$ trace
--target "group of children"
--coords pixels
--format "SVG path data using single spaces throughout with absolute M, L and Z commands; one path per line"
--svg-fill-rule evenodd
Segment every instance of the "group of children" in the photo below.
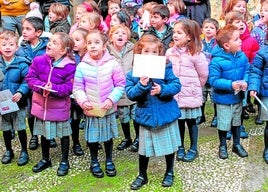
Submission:
M 113 139 L 118 137 L 117 117 L 120 123 L 125 137 L 117 147 L 118 151 L 129 148 L 139 154 L 139 173 L 131 185 L 131 189 L 136 190 L 148 182 L 147 171 L 150 156 L 165 156 L 166 169 L 162 182 L 163 188 L 172 186 L 174 179 L 174 166 L 175 152 L 177 161 L 192 162 L 198 157 L 198 124 L 205 121 L 205 104 L 208 94 L 212 95 L 214 110 L 213 126 L 217 126 L 219 139 L 219 159 L 228 159 L 227 140 L 233 137 L 232 151 L 241 157 L 247 157 L 248 153 L 240 143 L 240 138 L 248 138 L 242 123 L 243 113 L 246 109 L 247 96 L 260 97 L 264 105 L 268 106 L 268 95 L 265 75 L 267 66 L 266 46 L 268 17 L 266 11 L 268 1 L 262 1 L 259 26 L 254 27 L 251 36 L 247 16 L 246 0 L 230 0 L 225 7 L 224 14 L 225 27 L 220 28 L 218 21 L 212 18 L 203 19 L 201 28 L 199 21 L 192 20 L 183 15 L 183 0 L 169 0 L 166 5 L 150 2 L 150 6 L 145 6 L 135 13 L 121 7 L 121 3 L 114 0 L 108 1 L 108 15 L 103 19 L 95 2 L 91 0 L 87 0 L 77 6 L 74 24 L 71 26 L 68 20 L 68 7 L 59 3 L 52 3 L 48 12 L 48 33 L 44 33 L 44 21 L 42 15 L 30 13 L 22 21 L 22 39 L 20 44 L 18 35 L 12 29 L 4 30 L 0 35 L 0 72 L 1 90 L 9 89 L 13 95 L 11 99 L 19 105 L 19 111 L 0 116 L 1 126 L 6 149 L 1 161 L 4 165 L 12 162 L 14 155 L 11 144 L 13 129 L 17 130 L 21 146 L 21 152 L 17 162 L 19 166 L 27 164 L 29 159 L 27 149 L 26 114 L 31 134 L 29 149 L 38 148 L 38 135 L 41 135 L 42 159 L 32 168 L 32 172 L 40 172 L 52 166 L 49 152 L 52 140 L 59 136 L 61 144 L 61 159 L 56 175 L 63 176 L 69 173 L 69 154 L 70 136 L 72 136 L 74 154 L 80 156 L 84 154 L 79 139 L 79 125 L 81 118 L 85 120 L 84 131 L 85 137 L 90 153 L 90 170 L 93 176 L 99 178 L 105 175 L 98 158 L 99 144 L 103 142 L 106 156 L 105 167 L 105 174 L 110 177 L 116 176 L 117 172 L 113 159 Z M 164 79 L 150 78 L 146 76 L 136 77 L 132 75 L 134 54 L 166 56 L 166 62 Z M 264 134 L 264 148 L 263 157 L 268 164 L 268 124 L 266 124 Z M 190 148 L 186 151 L 184 143 L 186 124 L 189 130 Z M 268 113 L 260 107 L 260 120 L 268 122 Z M 137 18 L 140 12 L 149 12 L 149 25 L 145 25 L 146 17 Z M 132 118 L 135 131 L 135 138 L 132 142 L 130 126 Z M 131 30 L 138 21 L 137 31 Z M 133 6 L 142 5 L 135 3 L 129 5 Z M 264 33 L 257 33 L 260 29 Z

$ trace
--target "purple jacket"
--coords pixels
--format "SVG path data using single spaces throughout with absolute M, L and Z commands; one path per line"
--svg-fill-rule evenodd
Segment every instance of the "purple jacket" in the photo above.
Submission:
M 46 54 L 39 56 L 35 57 L 29 69 L 28 75 L 26 76 L 26 80 L 29 86 L 33 90 L 32 105 L 31 114 L 40 119 L 50 121 L 67 121 L 70 116 L 70 107 L 71 105 L 70 96 L 72 92 L 73 81 L 76 65 L 74 61 L 66 57 L 55 66 L 52 65 L 52 59 L 47 55 Z M 43 97 L 43 89 L 36 86 L 45 86 L 49 80 L 52 84 L 52 89 L 57 92 L 51 92 L 47 97 Z

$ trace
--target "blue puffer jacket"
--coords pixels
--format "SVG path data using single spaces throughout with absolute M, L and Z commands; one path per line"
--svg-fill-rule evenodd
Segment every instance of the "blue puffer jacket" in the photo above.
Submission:
M 30 90 L 26 81 L 25 80 L 25 76 L 27 75 L 29 67 L 29 64 L 26 59 L 22 57 L 16 56 L 11 64 L 8 65 L 7 66 L 2 57 L 0 57 L 0 69 L 4 75 L 4 79 L 0 79 L 0 91 L 9 89 L 13 95 L 18 92 L 22 93 L 22 97 L 18 103 L 18 106 L 21 108 L 27 106 L 27 100 L 26 102 L 27 95 L 29 91 Z
M 261 48 L 257 53 L 250 67 L 249 84 L 248 90 L 250 91 L 252 90 L 257 91 L 258 94 L 265 97 L 268 97 L 268 45 L 265 45 L 261 47 Z
M 135 113 L 135 121 L 144 126 L 150 128 L 156 129 L 173 122 L 178 119 L 181 115 L 180 110 L 177 103 L 174 99 L 173 96 L 179 92 L 181 88 L 180 80 L 174 75 L 172 71 L 172 67 L 171 63 L 167 65 L 165 73 L 165 79 L 152 79 L 147 86 L 144 86 L 139 82 L 140 78 L 132 76 L 132 70 L 128 74 L 127 72 L 126 92 L 128 98 L 133 101 L 137 101 L 137 105 Z M 157 84 L 161 85 L 161 93 L 154 96 L 150 95 L 150 90 L 151 92 L 153 82 L 157 83 Z
M 22 57 L 24 57 L 31 63 L 34 57 L 36 56 L 43 55 L 45 53 L 47 44 L 49 40 L 49 38 L 47 37 L 41 37 L 39 38 L 40 44 L 34 50 L 29 43 L 23 40 L 17 52 L 16 51 L 16 55 L 18 55 Z
M 211 62 L 209 66 L 209 82 L 213 89 L 212 93 L 212 97 L 213 101 L 218 104 L 224 104 L 229 105 L 238 103 L 242 101 L 244 97 L 244 92 L 241 91 L 240 93 L 235 95 L 232 86 L 233 81 L 242 80 L 248 81 L 249 63 L 248 59 L 244 53 L 240 51 L 235 54 L 227 52 L 217 45 L 212 49 L 212 58 Z

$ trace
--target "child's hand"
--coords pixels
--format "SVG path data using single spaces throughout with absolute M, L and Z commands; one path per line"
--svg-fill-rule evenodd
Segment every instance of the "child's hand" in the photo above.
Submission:
M 234 81 L 233 83 L 232 81 L 232 88 L 235 90 L 240 90 L 240 88 L 241 84 L 238 82 Z
M 103 104 L 102 107 L 102 109 L 108 110 L 112 108 L 113 104 L 113 103 L 110 99 L 106 99 Z
M 244 81 L 241 85 L 242 91 L 246 91 L 248 86 L 249 85 L 245 82 Z
M 149 81 L 149 77 L 144 76 L 140 78 L 140 82 L 143 86 L 147 86 Z
M 52 86 L 51 82 L 48 82 L 44 87 L 48 89 L 52 89 Z M 50 91 L 47 90 L 43 90 L 43 96 L 46 97 L 49 95 Z
M 155 95 L 160 94 L 161 90 L 161 86 L 159 84 L 155 83 L 154 83 L 152 87 L 151 94 L 151 95 Z
M 85 110 L 89 111 L 93 109 L 93 107 L 89 101 L 87 101 L 83 103 L 82 108 Z
M 251 97 L 255 97 L 257 94 L 257 92 L 255 91 L 250 91 L 250 95 Z
M 18 92 L 16 93 L 12 96 L 12 100 L 13 102 L 17 102 L 21 99 L 22 95 L 22 94 Z

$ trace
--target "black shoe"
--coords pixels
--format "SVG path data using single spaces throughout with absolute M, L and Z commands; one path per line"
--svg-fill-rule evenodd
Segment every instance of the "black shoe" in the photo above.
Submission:
M 217 127 L 217 116 L 214 116 L 211 123 L 211 127 Z
M 131 151 L 134 152 L 138 152 L 139 144 L 139 140 L 137 137 L 132 144 L 131 147 Z
M 80 156 L 84 155 L 84 151 L 82 149 L 80 144 L 77 144 L 73 146 L 73 151 L 76 156 Z
M 32 171 L 36 173 L 39 172 L 43 171 L 43 170 L 47 169 L 47 168 L 52 166 L 51 160 L 45 160 L 43 159 L 39 161 L 32 169 Z
M 205 122 L 206 122 L 206 120 L 204 116 L 199 116 L 201 117 L 197 117 L 196 120 L 196 124 L 199 125 Z
M 8 164 L 12 162 L 10 161 L 14 158 L 14 154 L 13 151 L 11 151 L 7 150 L 4 154 L 1 161 L 3 165 L 4 164 Z
M 227 159 L 228 157 L 227 147 L 225 146 L 220 146 L 219 149 L 219 158 L 222 159 Z
M 181 161 L 185 155 L 185 148 L 183 147 L 179 147 L 177 153 L 176 159 L 177 161 Z
M 28 163 L 29 157 L 28 153 L 25 151 L 21 151 L 19 158 L 17 162 L 17 165 L 20 166 L 26 165 Z
M 165 187 L 171 187 L 173 183 L 174 177 L 175 176 L 171 173 L 165 173 L 164 178 L 162 182 L 162 186 Z
M 252 103 L 249 103 L 247 107 L 246 108 L 247 112 L 252 113 L 256 113 L 256 110 L 254 108 Z
M 131 189 L 133 190 L 137 190 L 141 188 L 141 187 L 147 183 L 148 183 L 147 175 L 146 177 L 140 176 L 138 176 L 131 185 Z
M 268 164 L 268 150 L 264 150 L 263 155 L 263 157 L 266 163 Z
M 107 176 L 112 177 L 116 176 L 116 172 L 117 172 L 115 168 L 115 166 L 113 162 L 107 162 L 106 164 L 106 168 L 105 173 L 106 171 Z
M 258 115 L 255 120 L 255 124 L 258 125 L 262 125 L 264 123 L 259 117 Z
M 239 145 L 233 145 L 232 150 L 232 152 L 236 153 L 238 156 L 243 157 L 247 157 L 248 155 L 248 154 L 245 149 L 244 149 L 242 145 L 238 144 Z
M 183 157 L 182 161 L 187 162 L 191 162 L 195 160 L 198 156 L 198 151 L 196 150 L 189 149 L 185 156 Z
M 58 168 L 57 173 L 58 176 L 64 176 L 68 174 L 69 167 L 69 163 L 67 162 L 61 162 Z
M 29 149 L 32 150 L 36 150 L 38 147 L 38 136 L 37 135 L 33 135 L 30 140 L 29 143 Z
M 101 168 L 99 163 L 94 163 L 96 164 L 91 164 L 90 169 L 91 172 L 93 176 L 97 178 L 101 178 L 104 177 L 104 174 Z
M 57 143 L 56 143 L 55 139 L 51 139 L 50 141 L 49 139 L 50 144 L 50 148 L 56 148 L 57 147 Z
M 117 149 L 119 150 L 123 150 L 129 147 L 132 143 L 131 139 L 124 139 L 124 141 L 123 139 L 119 145 L 118 145 Z

